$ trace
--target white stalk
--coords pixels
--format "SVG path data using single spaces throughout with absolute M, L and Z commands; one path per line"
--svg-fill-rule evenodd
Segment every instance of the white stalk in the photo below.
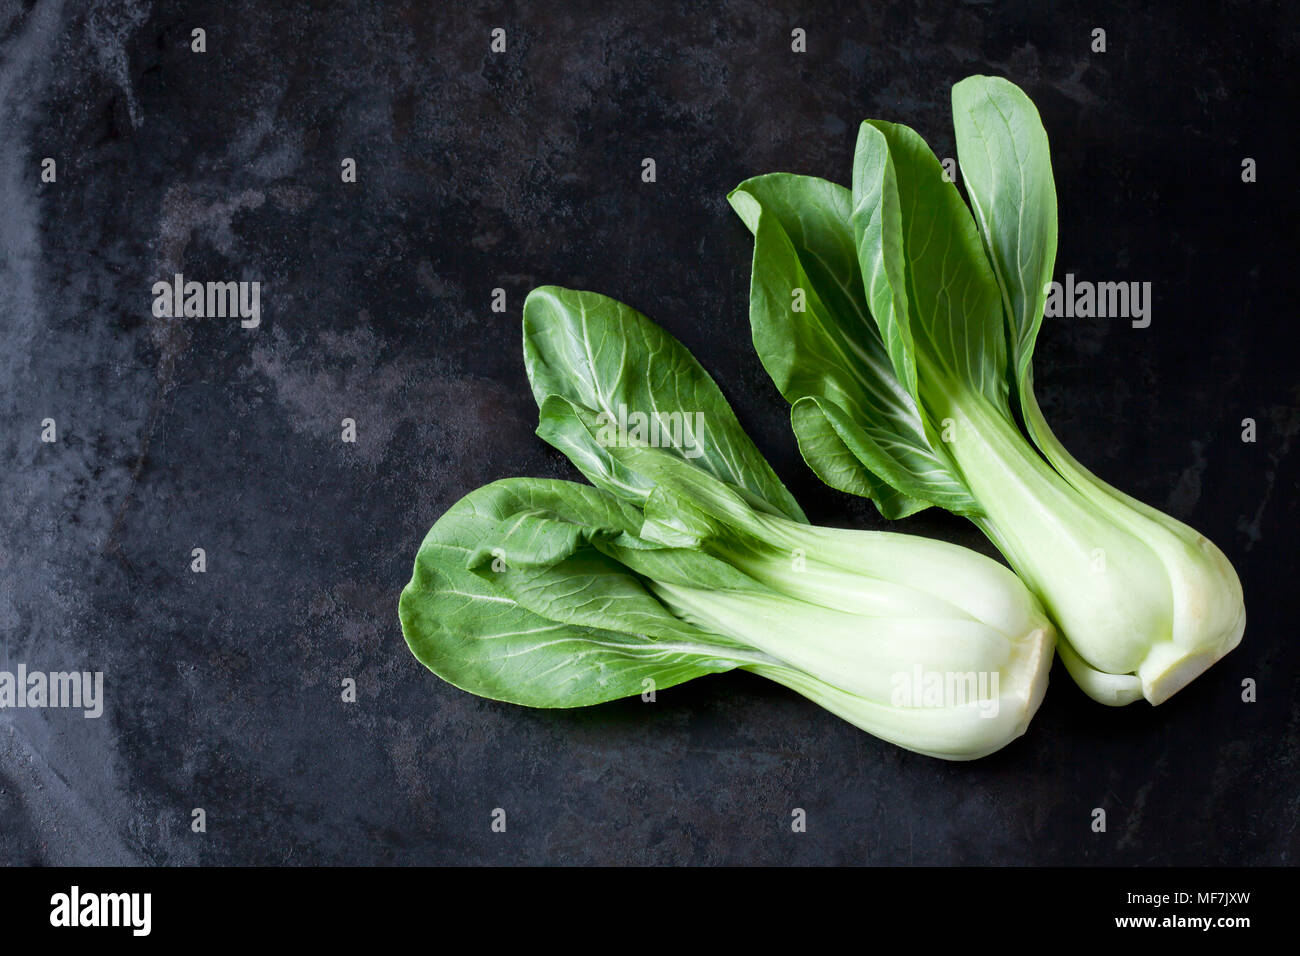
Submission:
M 1026 413 L 1051 465 L 1025 440 L 1007 414 L 992 407 L 986 400 L 966 394 L 948 403 L 941 413 L 953 419 L 955 434 L 947 448 L 987 515 L 976 521 L 1043 603 L 1061 631 L 1061 658 L 1083 690 L 1104 704 L 1123 705 L 1143 697 L 1155 705 L 1166 700 L 1238 644 L 1244 629 L 1244 605 L 1239 581 L 1230 564 L 1212 543 L 1186 526 L 1110 488 L 1077 464 L 1050 434 L 1029 391 Z

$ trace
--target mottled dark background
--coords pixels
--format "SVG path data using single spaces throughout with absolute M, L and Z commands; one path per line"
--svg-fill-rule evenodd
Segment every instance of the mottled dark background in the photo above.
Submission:
M 99 721 L 59 710 L 0 711 L 0 861 L 19 863 L 1291 863 L 1297 854 L 1296 488 L 1300 398 L 1296 368 L 1296 22 L 1282 3 L 1170 5 L 1050 3 L 799 5 L 433 3 L 41 3 L 0 2 L 0 438 L 0 669 L 104 670 L 109 704 Z M 1107 710 L 1083 698 L 1060 669 L 1029 734 L 992 758 L 958 766 L 906 753 L 755 677 L 733 674 L 582 712 L 535 712 L 474 698 L 438 681 L 407 653 L 396 602 L 424 531 L 459 496 L 498 476 L 575 476 L 539 439 L 520 354 L 519 309 L 529 288 L 546 281 L 598 290 L 634 304 L 680 337 L 716 376 L 745 424 L 816 522 L 878 528 L 872 506 L 825 489 L 799 461 L 782 404 L 747 343 L 748 235 L 723 198 L 741 178 L 778 168 L 848 180 L 856 124 L 867 115 L 905 121 L 952 156 L 949 85 L 972 72 L 1007 74 L 1038 103 L 1053 143 L 1062 232 L 1057 274 L 1154 283 L 1153 323 L 1143 331 L 1115 319 L 1049 321 L 1037 353 L 1041 399 L 1067 446 L 1104 477 L 1209 534 L 1241 572 L 1250 618 L 1243 646 L 1165 706 Z M 151 283 L 179 271 L 191 278 L 261 280 L 263 322 L 153 319 Z M 901 526 L 993 553 L 970 524 L 929 512 Z M 339 182 L 342 157 L 357 158 L 359 183 Z M 508 52 L 489 54 L 489 31 L 507 28 Z M 508 833 L 489 832 L 492 808 L 508 809 Z M 189 572 L 191 548 L 207 549 L 208 573 Z M 44 156 L 58 159 L 58 183 L 39 182 Z M 789 832 L 794 806 L 809 811 L 808 833 Z M 39 442 L 44 417 L 58 420 L 59 443 Z M 356 445 L 338 440 L 343 417 L 359 422 Z M 1091 833 L 1091 808 L 1108 810 L 1109 832 Z M 509 290 L 507 315 L 489 310 L 495 286 Z M 1107 29 L 1108 53 L 1089 52 L 1092 28 Z M 1244 156 L 1258 160 L 1259 183 L 1240 182 Z M 190 832 L 191 808 L 207 809 L 208 833 Z M 807 54 L 790 52 L 791 28 L 807 30 Z M 189 52 L 193 27 L 207 29 L 207 53 Z M 1240 441 L 1242 418 L 1258 420 L 1258 443 Z M 640 181 L 644 156 L 657 159 L 658 183 Z M 1258 703 L 1239 701 L 1245 677 L 1259 682 Z M 340 701 L 343 678 L 357 679 L 359 702 Z

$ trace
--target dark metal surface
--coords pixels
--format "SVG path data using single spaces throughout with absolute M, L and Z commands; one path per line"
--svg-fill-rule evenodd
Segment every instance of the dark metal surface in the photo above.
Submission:
M 1288 863 L 1297 852 L 1296 453 L 1300 398 L 1295 367 L 1295 23 L 1280 4 L 1229 4 L 1213 16 L 1143 4 L 871 4 L 869 12 L 746 3 L 609 5 L 378 3 L 42 3 L 0 6 L 0 389 L 6 466 L 0 474 L 0 669 L 103 670 L 108 703 L 100 720 L 61 710 L 0 710 L 0 863 Z M 1154 283 L 1151 328 L 1112 319 L 1049 320 L 1039 341 L 1037 379 L 1047 416 L 1074 454 L 1112 483 L 1190 523 L 1222 546 L 1242 576 L 1250 618 L 1243 646 L 1164 706 L 1107 710 L 1083 698 L 1057 664 L 1045 704 L 1023 740 L 974 765 L 947 765 L 877 741 L 793 694 L 747 675 L 723 676 L 583 712 L 535 712 L 477 699 L 438 681 L 408 655 L 396 619 L 396 601 L 424 531 L 459 496 L 498 476 L 575 476 L 539 439 L 520 354 L 519 310 L 527 290 L 543 281 L 594 289 L 634 304 L 692 347 L 814 521 L 882 527 L 870 505 L 824 489 L 798 459 L 782 403 L 747 343 L 749 236 L 723 199 L 741 178 L 779 168 L 848 181 L 856 123 L 867 115 L 906 122 L 951 156 L 950 84 L 973 72 L 1007 74 L 1036 100 L 1052 140 L 1062 226 L 1057 272 Z M 260 280 L 262 323 L 153 317 L 151 285 L 178 272 L 199 280 Z M 898 526 L 993 552 L 970 524 L 929 512 Z M 1092 28 L 1107 29 L 1107 53 L 1089 52 Z M 492 28 L 507 29 L 506 53 L 488 51 Z M 58 181 L 41 183 L 41 158 L 57 159 Z M 358 182 L 340 182 L 342 158 L 356 158 Z M 340 442 L 341 419 L 357 420 L 358 442 Z M 793 807 L 808 811 L 807 833 L 790 832 Z M 1259 183 L 1241 183 L 1246 156 L 1258 160 Z M 807 30 L 807 53 L 790 52 L 792 28 Z M 58 422 L 59 442 L 40 442 L 42 419 Z M 1241 702 L 1242 679 L 1258 681 L 1258 703 Z M 507 289 L 507 313 L 490 311 L 494 287 Z M 656 159 L 657 183 L 641 182 L 642 158 Z M 207 30 L 207 53 L 190 51 L 193 28 Z M 206 549 L 207 573 L 190 572 L 194 547 Z M 1108 811 L 1107 833 L 1091 831 L 1094 807 Z M 191 831 L 192 809 L 207 811 L 207 833 Z M 1246 417 L 1258 421 L 1258 442 L 1241 442 Z M 343 679 L 356 679 L 358 701 L 341 701 Z M 496 807 L 508 812 L 505 834 L 489 828 Z

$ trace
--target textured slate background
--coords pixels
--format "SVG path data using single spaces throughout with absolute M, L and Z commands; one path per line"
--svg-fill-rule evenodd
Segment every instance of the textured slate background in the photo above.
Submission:
M 0 668 L 104 670 L 109 704 L 100 721 L 58 710 L 0 712 L 0 862 L 29 863 L 1291 863 L 1297 854 L 1296 496 L 1300 394 L 1295 367 L 1296 21 L 1277 3 L 1226 3 L 1218 14 L 1149 11 L 1149 4 L 872 4 L 870 14 L 731 0 L 708 13 L 691 4 L 552 4 L 76 3 L 0 3 L 0 402 L 5 466 L 0 472 Z M 780 168 L 848 180 L 856 122 L 869 115 L 907 122 L 952 156 L 949 85 L 970 72 L 1008 74 L 1036 99 L 1052 138 L 1063 225 L 1057 275 L 1154 282 L 1153 325 L 1140 331 L 1117 319 L 1051 321 L 1041 337 L 1037 375 L 1048 416 L 1074 454 L 1119 486 L 1189 522 L 1223 547 L 1243 577 L 1250 619 L 1244 645 L 1167 705 L 1110 711 L 1086 701 L 1057 666 L 1046 702 L 1025 739 L 975 765 L 948 765 L 882 744 L 787 691 L 742 674 L 708 679 L 637 701 L 580 712 L 532 712 L 474 698 L 437 681 L 407 654 L 395 608 L 422 533 L 461 494 L 503 475 L 574 476 L 537 438 L 519 347 L 519 307 L 531 286 L 547 281 L 599 290 L 640 307 L 695 350 L 815 521 L 880 527 L 871 506 L 824 489 L 798 459 L 783 406 L 748 346 L 745 301 L 750 240 L 723 195 L 745 176 Z M 263 324 L 152 318 L 151 284 L 179 270 L 192 278 L 261 280 Z M 905 527 L 992 552 L 969 524 L 929 513 Z M 1240 183 L 1241 157 L 1258 159 L 1260 183 Z M 340 183 L 341 157 L 358 159 L 359 183 Z M 494 26 L 508 29 L 508 53 L 488 54 Z M 360 423 L 356 446 L 338 441 L 342 417 Z M 1109 53 L 1088 52 L 1094 26 L 1108 30 Z M 189 572 L 190 548 L 207 549 L 208 573 Z M 58 159 L 58 183 L 39 182 L 43 156 Z M 808 833 L 789 832 L 793 806 L 808 809 Z M 1259 703 L 1239 702 L 1242 678 L 1259 681 Z M 508 314 L 489 311 L 494 286 L 509 290 Z M 59 443 L 38 441 L 44 417 L 58 419 Z M 192 27 L 208 30 L 207 54 L 189 52 Z M 508 833 L 489 832 L 490 810 L 508 810 Z M 794 26 L 808 30 L 808 53 L 789 52 Z M 207 809 L 208 833 L 190 832 L 191 808 Z M 642 157 L 657 159 L 658 183 L 640 182 Z M 359 702 L 340 702 L 342 678 L 358 680 Z M 1239 440 L 1246 416 L 1258 419 L 1258 443 Z M 1107 834 L 1088 828 L 1096 806 L 1109 812 Z

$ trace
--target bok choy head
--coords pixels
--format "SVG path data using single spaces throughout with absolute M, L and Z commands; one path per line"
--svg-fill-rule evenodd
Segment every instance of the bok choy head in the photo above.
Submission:
M 605 296 L 548 287 L 533 291 L 524 308 L 524 351 L 529 380 L 540 409 L 539 435 L 567 456 L 592 483 L 509 478 L 471 492 L 438 520 L 422 544 L 399 606 L 403 632 L 413 654 L 444 680 L 478 695 L 535 707 L 577 707 L 658 690 L 707 674 L 741 668 L 782 683 L 857 726 L 899 746 L 941 758 L 970 759 L 990 753 L 1022 734 L 1043 697 L 1055 634 L 1038 602 L 1011 572 L 993 560 L 950 544 L 898 534 L 813 527 L 739 424 L 719 389 L 684 347 L 644 316 Z
M 1244 606 L 1238 577 L 1220 550 L 1193 529 L 1111 488 L 1074 460 L 1050 431 L 1035 399 L 1031 359 L 1057 251 L 1056 198 L 1045 131 L 1029 97 L 1007 80 L 975 75 L 954 86 L 953 107 L 959 163 L 974 215 L 919 134 L 905 126 L 871 119 L 860 126 L 850 189 L 809 177 L 773 173 L 743 182 L 728 198 L 755 238 L 749 312 L 755 348 L 791 408 L 792 423 L 803 457 L 824 482 L 872 500 L 886 517 L 900 518 L 932 504 L 969 517 L 984 531 L 1043 602 L 1060 629 L 1062 659 L 1080 687 L 1104 704 L 1161 703 L 1238 644 L 1244 629 Z

